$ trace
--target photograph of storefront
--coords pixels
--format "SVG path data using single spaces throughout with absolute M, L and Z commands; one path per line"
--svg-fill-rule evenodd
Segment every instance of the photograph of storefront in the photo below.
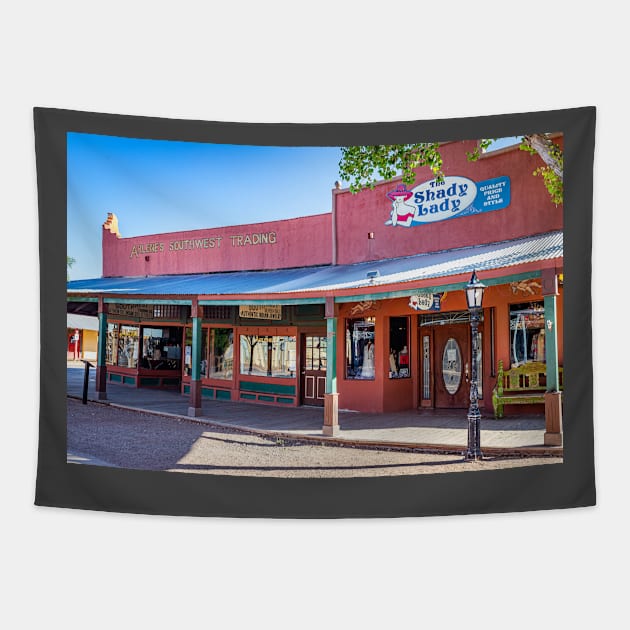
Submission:
M 137 388 L 171 388 L 187 397 L 189 416 L 199 415 L 203 400 L 226 400 L 287 407 L 322 405 L 323 434 L 335 435 L 339 408 L 377 414 L 406 410 L 467 409 L 470 399 L 472 337 L 465 288 L 473 273 L 486 286 L 475 345 L 479 404 L 484 415 L 494 417 L 535 412 L 548 415 L 546 444 L 561 444 L 561 403 L 563 348 L 563 208 L 553 203 L 540 179 L 532 176 L 541 159 L 512 146 L 486 153 L 472 163 L 465 156 L 477 146 L 476 140 L 442 144 L 444 179 L 436 180 L 428 168 L 418 168 L 416 182 L 408 187 L 397 177 L 356 194 L 336 183 L 331 191 L 331 212 L 276 221 L 124 237 L 125 217 L 109 212 L 102 226 L 102 277 L 68 282 L 68 310 L 99 315 L 97 390 L 104 400 L 110 383 Z

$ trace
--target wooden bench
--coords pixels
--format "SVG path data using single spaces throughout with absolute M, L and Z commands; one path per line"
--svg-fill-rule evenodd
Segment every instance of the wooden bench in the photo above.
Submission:
M 544 403 L 544 396 L 546 392 L 546 364 L 541 362 L 529 362 L 505 371 L 501 360 L 498 364 L 497 382 L 492 397 L 495 418 L 502 418 L 504 404 L 535 404 Z M 562 391 L 562 376 L 563 368 L 559 367 L 559 387 Z

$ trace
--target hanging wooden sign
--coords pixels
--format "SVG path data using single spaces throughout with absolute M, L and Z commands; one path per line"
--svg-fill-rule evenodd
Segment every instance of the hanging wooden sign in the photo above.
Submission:
M 239 305 L 239 316 L 242 318 L 253 319 L 282 320 L 282 305 L 277 305 L 257 304 L 255 305 Z

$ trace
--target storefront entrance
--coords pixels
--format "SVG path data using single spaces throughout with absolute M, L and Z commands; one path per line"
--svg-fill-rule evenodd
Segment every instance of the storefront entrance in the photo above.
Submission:
M 469 403 L 470 363 L 470 325 L 461 323 L 434 327 L 434 354 L 435 380 L 435 408 L 467 408 Z
M 301 355 L 302 359 L 301 380 L 301 403 L 305 405 L 310 405 L 323 406 L 326 383 L 327 337 L 324 335 L 302 335 Z

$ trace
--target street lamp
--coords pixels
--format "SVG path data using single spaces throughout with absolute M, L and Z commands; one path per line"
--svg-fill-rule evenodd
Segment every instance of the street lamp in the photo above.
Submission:
M 470 402 L 468 414 L 468 443 L 465 460 L 481 460 L 483 456 L 480 447 L 480 413 L 478 403 L 478 368 L 477 364 L 478 350 L 478 324 L 479 324 L 485 285 L 478 280 L 476 273 L 474 269 L 471 278 L 465 289 L 468 309 L 470 313 L 470 320 L 472 332 L 472 365 L 470 389 Z

